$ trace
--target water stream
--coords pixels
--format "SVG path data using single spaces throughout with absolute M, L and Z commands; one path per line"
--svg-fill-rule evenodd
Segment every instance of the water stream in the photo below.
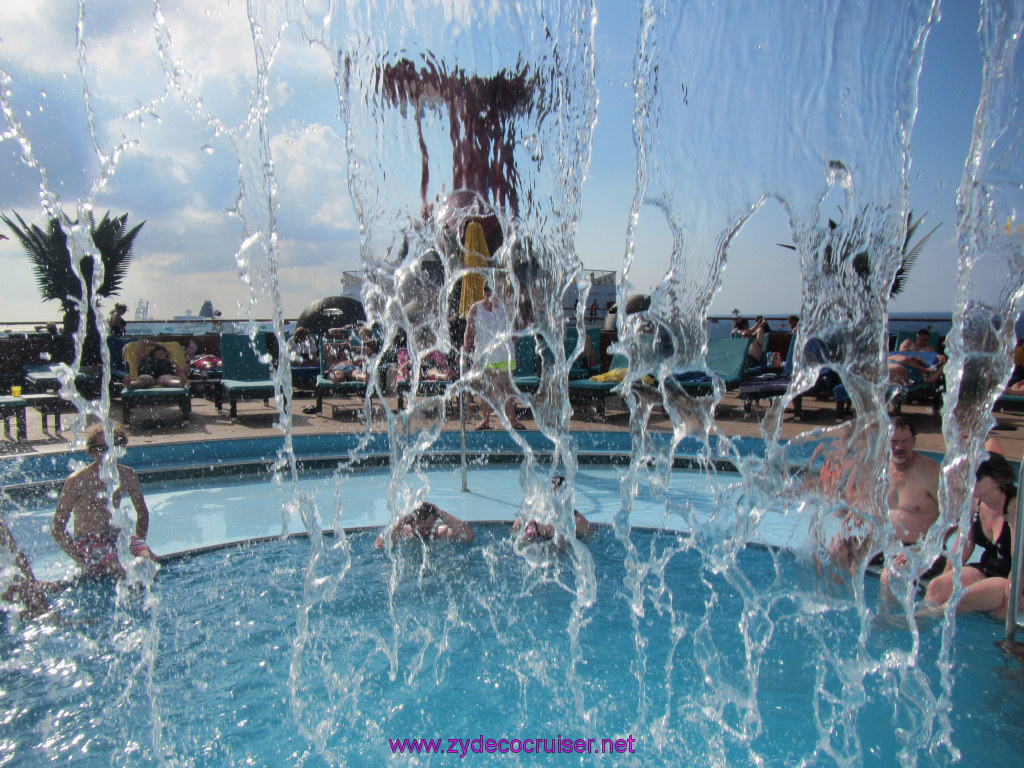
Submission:
M 672 234 L 668 265 L 645 313 L 619 315 L 615 348 L 632 360 L 623 389 L 631 416 L 632 456 L 621 477 L 621 507 L 611 520 L 623 566 L 617 593 L 630 609 L 615 631 L 632 633 L 629 702 L 615 700 L 615 721 L 643 740 L 646 753 L 622 764 L 699 760 L 710 764 L 861 764 L 879 761 L 858 730 L 882 700 L 900 764 L 949 764 L 961 754 L 951 735 L 955 616 L 944 618 L 941 643 L 923 643 L 914 613 L 919 597 L 910 580 L 895 583 L 890 603 L 865 588 L 868 555 L 898 550 L 887 528 L 886 304 L 906 232 L 917 87 L 929 34 L 941 16 L 938 0 L 727 3 L 643 0 L 634 58 L 636 182 L 632 208 L 623 212 L 623 259 L 617 291 L 621 305 L 638 290 L 636 232 L 649 217 L 663 217 Z M 602 713 L 619 694 L 592 684 L 594 608 L 598 587 L 593 553 L 572 535 L 577 446 L 570 431 L 562 296 L 572 286 L 584 297 L 590 284 L 574 245 L 597 124 L 600 17 L 588 0 L 520 0 L 514 3 L 257 0 L 209 8 L 153 2 L 149 20 L 160 82 L 125 75 L 123 109 L 91 98 L 104 53 L 104 24 L 136 24 L 140 19 L 80 0 L 74 18 L 76 63 L 66 75 L 77 83 L 97 169 L 87 183 L 63 186 L 36 149 L 38 123 L 21 115 L 21 93 L 33 80 L 0 52 L 0 103 L 7 125 L 0 138 L 38 179 L 41 217 L 62 217 L 76 258 L 90 249 L 85 222 L 136 148 L 171 138 L 179 120 L 199 122 L 210 136 L 199 158 L 216 153 L 219 173 L 238 173 L 225 213 L 240 223 L 234 262 L 247 289 L 249 317 L 270 309 L 279 346 L 284 347 L 282 284 L 296 256 L 281 245 L 289 211 L 277 183 L 292 94 L 278 79 L 283 67 L 330 68 L 337 128 L 347 159 L 347 186 L 358 226 L 365 309 L 386 350 L 406 347 L 415 363 L 462 346 L 458 302 L 488 280 L 509 318 L 495 345 L 533 337 L 545 352 L 538 388 L 515 393 L 553 447 L 543 462 L 510 425 L 478 353 L 448 393 L 488 402 L 525 457 L 519 470 L 523 512 L 551 522 L 573 543 L 557 567 L 539 567 L 521 547 L 524 592 L 550 590 L 566 601 L 563 643 L 542 642 L 560 664 L 528 663 L 495 683 L 527 700 L 552 694 L 574 712 L 579 733 L 604 736 Z M 502 614 L 501 581 L 477 575 L 475 603 L 453 595 L 459 584 L 429 604 L 448 613 L 439 621 L 417 619 L 409 595 L 435 580 L 443 550 L 386 548 L 387 600 L 372 628 L 339 621 L 337 609 L 352 589 L 353 544 L 345 534 L 323 540 L 320 530 L 345 527 L 344 471 L 333 477 L 333 509 L 302 489 L 291 440 L 290 369 L 282 365 L 275 376 L 285 443 L 274 470 L 287 494 L 281 517 L 301 520 L 312 540 L 303 574 L 274 572 L 303 582 L 288 647 L 273 650 L 288 661 L 288 704 L 295 726 L 325 764 L 344 765 L 350 740 L 383 742 L 392 723 L 439 723 L 427 706 L 417 722 L 402 707 L 428 705 L 432 680 L 457 664 L 458 635 L 478 609 L 504 643 L 534 643 L 528 610 Z M 1024 22 L 1024 2 L 981 2 L 984 84 L 959 199 L 960 266 L 943 418 L 947 449 L 940 496 L 942 521 L 966 523 L 973 472 L 1010 359 L 1015 305 L 1023 298 L 1019 90 L 1014 61 Z M 705 368 L 706 319 L 737 233 L 768 200 L 782 204 L 799 257 L 802 284 L 801 327 L 790 394 L 773 405 L 763 423 L 766 459 L 745 458 L 715 426 L 716 396 L 696 399 L 677 386 L 671 374 Z M 844 431 L 815 430 L 802 440 L 831 439 L 834 456 L 869 480 L 849 485 L 841 498 L 818 499 L 811 545 L 790 554 L 821 581 L 791 589 L 776 579 L 747 576 L 744 547 L 768 509 L 807 514 L 799 450 L 780 441 L 782 410 L 827 367 L 839 373 L 857 413 Z M 186 747 L 165 742 L 161 684 L 154 675 L 161 638 L 161 598 L 141 571 L 144 594 L 118 590 L 122 647 L 142 650 L 131 664 L 111 655 L 110 672 L 143 687 L 151 710 L 149 735 L 131 734 L 124 764 L 191 764 Z M 800 755 L 767 753 L 760 688 L 780 675 L 764 666 L 773 640 L 797 627 L 810 649 L 805 665 L 818 741 Z M 386 414 L 391 458 L 386 499 L 392 521 L 432 494 L 420 459 L 431 452 L 445 420 L 444 397 L 416 392 L 416 377 L 404 411 Z M 630 529 L 633 500 L 642 490 L 664 500 L 666 519 L 693 520 L 693 506 L 670 492 L 675 446 L 696 435 L 715 495 L 715 508 L 689 538 L 638 541 Z M 231 74 L 248 85 L 241 103 L 180 49 L 197 30 L 252 41 Z M 375 658 L 381 653 L 409 699 L 390 712 L 367 711 L 379 698 L 362 691 L 359 670 L 344 674 L 350 635 Z M 700 563 L 692 579 L 706 590 L 703 616 L 678 614 L 667 563 L 684 552 Z M 846 509 L 856 509 L 870 544 L 842 566 L 828 562 L 827 539 Z M 672 440 L 654 440 L 643 425 L 658 406 L 672 418 Z M 84 416 L 105 416 L 109 397 L 90 404 L 74 391 L 72 366 L 63 385 Z M 89 726 L 126 736 L 130 730 L 111 703 Z M 937 525 L 916 559 L 930 562 L 943 546 Z M 740 474 L 719 483 L 712 459 L 732 459 Z M 385 382 L 375 374 L 366 394 L 366 424 Z M 727 652 L 716 634 L 724 624 L 737 629 Z M 555 470 L 568 478 L 563 491 L 550 491 Z M 641 382 L 646 373 L 664 382 L 659 390 Z M 700 737 L 679 739 L 701 721 Z

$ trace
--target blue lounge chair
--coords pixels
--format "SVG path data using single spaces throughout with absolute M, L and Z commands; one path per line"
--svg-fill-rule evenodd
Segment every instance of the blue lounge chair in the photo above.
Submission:
M 1007 394 L 1003 394 L 996 400 L 995 409 L 1004 411 L 1011 410 L 1024 410 L 1024 396 L 1020 395 Z
M 269 364 L 263 362 L 259 359 L 266 354 L 266 338 L 261 334 L 257 334 L 253 343 L 247 334 L 222 334 L 220 339 L 222 368 L 222 377 L 215 393 L 215 406 L 218 411 L 222 410 L 224 399 L 228 398 L 230 418 L 237 418 L 237 400 L 261 399 L 269 407 L 269 398 L 275 395 L 274 384 Z
M 621 386 L 621 382 L 617 381 L 602 382 L 589 379 L 579 379 L 568 382 L 568 387 L 570 403 L 574 405 L 594 406 L 599 419 L 604 420 L 605 416 L 605 398 L 617 387 Z M 609 365 L 608 372 L 629 367 L 629 358 L 624 354 L 616 352 Z
M 516 368 L 513 378 L 516 389 L 522 392 L 535 392 L 539 389 L 540 379 L 537 365 L 538 349 L 537 338 L 531 334 L 516 340 L 515 349 Z
M 191 414 L 191 390 L 187 380 L 184 387 L 163 387 L 157 386 L 141 389 L 124 388 L 121 393 L 123 423 L 127 426 L 130 422 L 133 409 L 141 405 L 177 405 L 181 412 L 182 422 L 188 421 Z M 138 375 L 138 361 L 147 355 L 156 344 L 148 344 L 138 355 L 136 350 L 143 341 L 131 341 L 123 346 L 122 355 L 130 379 L 135 379 Z M 178 342 L 158 342 L 166 349 L 170 360 L 184 370 L 188 370 L 185 351 Z
M 745 362 L 750 342 L 750 338 L 738 338 L 710 339 L 705 361 L 707 367 L 723 384 L 727 390 L 736 389 L 746 377 Z M 677 373 L 673 377 L 679 387 L 694 396 L 710 394 L 714 388 L 714 380 L 704 371 Z
M 739 383 L 738 394 L 744 403 L 744 414 L 751 413 L 753 403 L 762 399 L 772 399 L 783 396 L 787 393 L 792 379 L 793 359 L 796 346 L 795 340 L 790 343 L 782 374 L 767 374 Z M 798 394 L 794 399 L 794 416 L 798 418 L 802 415 L 802 394 Z
M 365 399 L 366 389 L 366 383 L 359 381 L 345 381 L 336 383 L 326 376 L 328 369 L 336 362 L 338 354 L 337 350 L 343 342 L 323 338 L 320 342 L 320 373 L 317 377 L 314 385 L 316 400 L 316 413 L 322 413 L 324 396 L 344 396 Z

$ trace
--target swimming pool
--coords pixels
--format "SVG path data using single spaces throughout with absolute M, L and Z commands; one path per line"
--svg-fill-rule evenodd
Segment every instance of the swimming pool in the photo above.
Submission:
M 303 476 L 298 485 L 328 520 L 340 506 L 339 526 L 353 530 L 315 542 L 300 537 L 216 549 L 167 561 L 149 593 L 128 592 L 116 603 L 113 587 L 77 585 L 56 600 L 71 627 L 27 626 L 4 638 L 0 704 L 5 723 L 0 762 L 6 765 L 75 764 L 380 765 L 401 739 L 458 739 L 470 763 L 534 764 L 534 753 L 487 753 L 487 739 L 517 741 L 561 739 L 628 744 L 634 749 L 601 758 L 575 753 L 550 758 L 561 764 L 609 760 L 618 765 L 853 763 L 890 766 L 901 748 L 919 764 L 943 763 L 951 757 L 928 705 L 938 685 L 941 624 L 922 624 L 916 663 L 906 668 L 886 661 L 911 652 L 911 635 L 879 598 L 876 579 L 866 582 L 866 618 L 849 596 L 818 579 L 799 549 L 807 521 L 794 514 L 767 513 L 755 531 L 760 543 L 742 548 L 728 564 L 707 558 L 684 531 L 633 530 L 626 545 L 607 524 L 580 550 L 514 546 L 507 524 L 478 525 L 474 544 L 401 545 L 393 562 L 372 547 L 377 525 L 387 518 L 382 470 L 366 470 L 331 481 L 326 471 Z M 281 534 L 282 504 L 297 490 L 259 476 L 242 481 L 178 480 L 148 485 L 152 545 L 162 554 Z M 952 742 L 967 763 L 1011 761 L 1019 753 L 1024 674 L 993 645 L 1001 625 L 983 617 L 966 617 L 958 623 L 951 723 Z M 474 466 L 464 495 L 455 469 L 425 471 L 432 501 L 468 520 L 512 520 L 522 495 L 516 470 Z M 677 471 L 664 499 L 642 490 L 632 521 L 637 526 L 707 525 L 718 507 L 705 474 Z M 598 524 L 611 522 L 619 505 L 620 467 L 584 467 L 577 476 L 575 505 Z M 47 561 L 48 536 L 41 535 L 52 505 L 21 509 L 12 523 L 36 561 Z M 740 492 L 725 483 L 717 498 Z

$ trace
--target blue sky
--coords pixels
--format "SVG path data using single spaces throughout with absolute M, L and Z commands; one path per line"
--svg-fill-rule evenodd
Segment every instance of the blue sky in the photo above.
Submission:
M 94 199 L 96 211 L 129 212 L 131 222 L 147 221 L 137 242 L 136 259 L 121 295 L 130 304 L 148 298 L 157 317 L 195 312 L 207 297 L 229 316 L 245 314 L 250 300 L 234 257 L 243 236 L 238 218 L 230 214 L 239 193 L 238 165 L 229 130 L 243 122 L 255 83 L 254 55 L 243 1 L 187 0 L 161 7 L 172 38 L 168 53 L 180 62 L 182 92 L 168 93 L 149 4 L 135 0 L 100 0 L 86 4 L 86 72 L 99 152 L 89 136 L 75 42 L 77 4 L 71 0 L 0 4 L 0 67 L 9 77 L 11 117 L 29 142 L 38 167 L 25 165 L 22 144 L 8 131 L 0 142 L 0 176 L 4 181 L 0 209 L 40 222 L 40 183 L 69 207 L 90 196 L 104 159 L 120 147 L 112 175 Z M 285 315 L 292 317 L 318 296 L 339 292 L 341 270 L 358 269 L 359 225 L 347 187 L 344 135 L 330 55 L 324 49 L 308 46 L 294 29 L 287 31 L 269 80 L 271 148 L 276 176 L 280 246 L 279 278 Z M 931 224 L 942 223 L 912 274 L 905 294 L 891 305 L 893 311 L 948 311 L 952 305 L 956 266 L 955 195 L 961 179 L 982 79 L 975 2 L 948 2 L 927 43 L 912 143 L 911 208 Z M 600 104 L 576 241 L 578 254 L 588 268 L 618 270 L 626 250 L 626 227 L 635 181 L 632 68 L 640 15 L 635 3 L 599 0 L 595 47 Z M 784 313 L 799 311 L 800 283 L 796 256 L 775 244 L 792 240 L 780 205 L 770 202 L 749 221 L 730 248 L 728 264 L 711 312 Z M 30 267 L 16 242 L 0 240 L 2 321 L 57 319 L 59 308 L 39 301 Z M 669 244 L 667 229 L 657 212 L 646 209 L 641 216 L 634 283 L 643 289 L 660 283 Z M 466 0 L 434 0 L 447 17 L 458 19 Z M 270 317 L 270 304 L 256 275 L 256 316 Z M 326 0 L 309 0 L 311 15 L 328 7 Z

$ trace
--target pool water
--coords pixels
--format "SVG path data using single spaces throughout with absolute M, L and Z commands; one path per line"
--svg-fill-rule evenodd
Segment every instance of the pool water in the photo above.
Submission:
M 748 765 L 839 764 L 893 765 L 906 740 L 929 744 L 928 696 L 939 690 L 935 665 L 942 626 L 923 623 L 918 665 L 898 675 L 877 660 L 910 651 L 911 635 L 878 599 L 877 579 L 866 583 L 872 630 L 861 644 L 862 620 L 850 598 L 824 590 L 802 559 L 767 546 L 749 546 L 725 569 L 710 568 L 687 534 L 634 530 L 632 557 L 607 525 L 581 550 L 514 545 L 508 525 L 479 525 L 472 545 L 410 542 L 396 547 L 394 562 L 373 547 L 378 528 L 325 538 L 321 549 L 301 537 L 174 558 L 163 566 L 150 592 L 131 592 L 116 605 L 113 586 L 77 585 L 55 600 L 69 626 L 22 625 L 2 639 L 0 765 L 378 765 L 393 759 L 389 739 L 473 740 L 582 739 L 634 740 L 632 754 L 466 754 L 466 764 Z M 1001 625 L 974 615 L 958 622 L 950 733 L 966 764 L 1012 764 L 1020 753 L 1024 674 L 993 645 Z M 214 535 L 191 490 L 167 486 L 146 491 L 154 511 L 152 543 L 159 549 L 160 525 Z M 583 471 L 575 500 L 599 523 L 615 511 L 617 469 Z M 223 505 L 223 517 L 258 512 L 267 487 L 251 483 L 210 485 L 202 492 Z M 485 513 L 481 501 L 448 488 L 450 472 L 430 476 L 433 499 Z M 340 493 L 343 507 L 378 497 L 381 476 L 369 474 Z M 482 493 L 514 509 L 512 489 L 498 486 L 498 476 L 517 476 L 507 470 L 488 470 Z M 905 747 L 918 764 L 947 763 L 951 754 L 939 744 Z M 464 758 L 419 756 L 395 758 L 398 764 L 454 764 Z M 647 498 L 638 514 L 663 519 L 666 503 Z M 702 479 L 683 477 L 675 503 L 694 494 Z M 221 525 L 217 535 L 244 533 L 239 522 Z M 772 535 L 792 537 L 779 521 Z

